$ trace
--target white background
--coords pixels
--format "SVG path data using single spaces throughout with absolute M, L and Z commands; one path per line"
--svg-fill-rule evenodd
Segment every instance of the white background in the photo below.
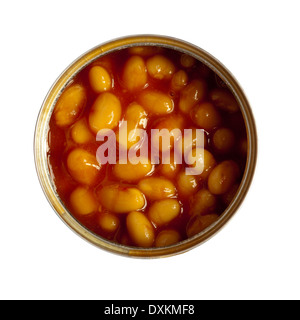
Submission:
M 297 1 L 174 1 L 89 1 L 29 1 L 2 1 L 0 5 L 1 59 L 0 79 L 1 97 L 1 148 L 0 167 L 1 171 L 0 244 L 0 299 L 265 299 L 300 299 L 300 204 L 299 142 L 300 138 L 300 57 L 299 38 L 300 22 Z M 80 238 L 61 221 L 49 205 L 40 187 L 35 170 L 33 154 L 34 127 L 41 104 L 51 85 L 65 68 L 80 55 L 98 44 L 121 36 L 146 33 L 166 35 L 180 38 L 201 47 L 219 59 L 236 77 L 246 93 L 256 119 L 259 142 L 257 169 L 250 191 L 238 213 L 217 235 L 202 245 L 184 254 L 165 259 L 141 260 L 122 257 L 100 250 Z

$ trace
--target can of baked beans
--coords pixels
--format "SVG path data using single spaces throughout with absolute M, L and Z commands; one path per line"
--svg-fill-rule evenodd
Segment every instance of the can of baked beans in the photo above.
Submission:
M 36 124 L 34 140 L 34 152 L 37 174 L 44 193 L 55 212 L 72 230 L 92 244 L 110 252 L 131 257 L 164 257 L 185 252 L 201 244 L 219 231 L 237 211 L 248 191 L 254 174 L 257 154 L 257 142 L 255 122 L 249 103 L 240 85 L 231 73 L 213 56 L 195 45 L 172 37 L 152 35 L 137 35 L 124 37 L 104 43 L 88 51 L 71 64 L 58 78 L 49 91 L 41 107 Z

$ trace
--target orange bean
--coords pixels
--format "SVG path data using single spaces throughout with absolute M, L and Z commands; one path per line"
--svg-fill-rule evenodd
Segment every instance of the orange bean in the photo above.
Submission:
M 234 184 L 236 182 L 239 175 L 239 168 L 235 161 L 229 160 L 225 160 L 216 166 L 211 172 L 208 179 L 208 187 L 210 192 L 217 195 L 223 194 L 230 190 L 230 189 Z
M 146 84 L 148 79 L 146 66 L 144 60 L 140 56 L 134 55 L 129 58 L 125 64 L 123 72 L 123 76 L 122 79 L 124 87 L 130 91 L 134 91 L 140 89 L 142 89 Z
M 147 124 L 148 120 L 148 115 L 144 108 L 137 103 L 133 101 L 127 108 L 125 112 L 124 119 L 120 125 L 119 130 L 116 134 L 116 138 L 120 145 L 125 148 L 130 149 L 134 145 L 139 142 L 139 129 L 146 129 Z M 124 125 L 126 122 L 126 126 Z
M 61 95 L 54 109 L 54 116 L 56 123 L 59 127 L 66 127 L 72 125 L 77 120 L 85 106 L 87 98 L 86 97 L 86 93 L 84 87 L 78 84 L 74 84 L 65 90 Z
M 172 112 L 174 108 L 174 102 L 169 96 L 162 92 L 157 90 L 149 89 L 148 90 L 144 90 L 140 93 L 139 97 L 139 101 L 144 108 L 150 113 L 156 114 L 159 115 L 167 114 Z
M 215 106 L 227 112 L 232 113 L 239 111 L 240 109 L 238 104 L 232 93 L 229 90 L 225 89 L 218 88 L 213 90 L 210 93 L 210 97 L 213 102 Z
M 73 179 L 80 183 L 88 185 L 92 185 L 99 181 L 99 177 L 101 166 L 98 162 L 95 155 L 85 150 L 80 148 L 76 148 L 69 153 L 67 159 L 67 168 L 69 172 Z
M 159 53 L 164 50 L 163 49 L 155 46 L 133 46 L 135 47 L 130 47 L 128 50 L 130 54 L 135 55 L 139 55 L 143 57 L 146 57 L 151 56 L 155 54 Z
M 173 183 L 169 180 L 164 178 L 158 177 L 148 177 L 139 181 L 138 186 L 139 189 L 145 194 L 146 198 L 152 201 L 157 200 L 161 200 L 167 198 L 169 198 L 175 195 L 176 195 L 176 189 Z
M 169 158 L 169 161 L 165 161 L 167 162 L 161 164 L 159 168 L 161 174 L 167 178 L 172 179 L 176 176 L 179 171 L 181 167 L 182 166 L 175 161 L 173 153 L 172 152 Z
M 89 81 L 90 85 L 95 92 L 99 93 L 110 90 L 112 86 L 112 80 L 110 75 L 108 72 L 104 67 L 100 66 L 94 66 L 90 69 L 89 74 Z
M 99 205 L 92 192 L 88 188 L 79 186 L 71 193 L 70 198 L 70 203 L 74 211 L 78 214 L 83 215 L 87 215 L 96 211 L 97 211 Z
M 135 245 L 142 247 L 150 247 L 153 245 L 155 237 L 154 228 L 151 223 L 145 215 L 141 212 L 136 211 L 132 211 L 127 215 L 126 222 L 127 229 L 129 234 Z
M 163 226 L 167 224 L 176 218 L 180 213 L 181 207 L 179 202 L 175 199 L 165 199 L 154 202 L 151 206 L 150 206 L 148 215 L 150 220 L 157 226 Z
M 171 60 L 162 55 L 155 55 L 148 59 L 146 63 L 147 68 L 149 75 L 153 78 L 161 80 L 166 79 L 170 79 L 174 73 L 175 71 L 175 67 Z
M 102 229 L 107 232 L 112 233 L 116 232 L 120 225 L 120 221 L 118 217 L 114 214 L 111 213 L 101 212 L 98 219 L 99 224 Z
M 174 91 L 178 91 L 182 89 L 187 85 L 188 81 L 188 77 L 187 73 L 184 70 L 180 70 L 175 73 L 174 74 L 171 81 L 171 87 Z
M 208 138 L 207 134 L 203 129 L 199 129 L 199 128 L 194 127 L 192 128 L 187 129 L 189 130 L 184 129 L 183 131 L 183 135 L 181 139 L 181 141 L 177 141 L 182 144 L 182 155 L 188 154 L 191 150 L 193 148 L 197 147 L 202 148 L 206 148 L 208 144 Z
M 205 181 L 206 180 L 217 163 L 212 153 L 205 149 L 201 148 L 193 148 L 188 155 L 188 162 L 193 169 L 194 167 L 194 174 L 197 178 Z
M 124 187 L 117 184 L 109 185 L 103 187 L 99 190 L 97 190 L 96 195 L 100 201 L 101 205 L 111 212 L 120 213 L 127 213 L 136 210 L 142 209 L 145 204 L 145 200 L 144 196 L 137 188 L 131 187 Z
M 197 80 L 193 80 L 180 92 L 179 109 L 184 113 L 189 113 L 192 108 L 195 104 L 204 100 L 206 94 L 207 86 L 205 81 L 203 80 L 195 79 Z
M 208 227 L 217 220 L 219 216 L 216 214 L 213 213 L 205 215 L 200 215 L 198 214 L 191 217 L 187 225 L 186 231 L 187 235 L 189 238 L 199 233 Z
M 212 194 L 209 190 L 205 189 L 201 189 L 192 197 L 191 201 L 189 214 L 191 215 L 198 214 L 204 214 L 209 213 L 215 210 L 217 205 L 217 200 L 216 196 Z
M 212 140 L 214 148 L 217 152 L 222 153 L 227 153 L 231 151 L 234 146 L 235 142 L 235 136 L 232 130 L 228 128 L 223 127 L 216 130 L 213 136 Z
M 220 115 L 212 103 L 207 102 L 203 102 L 203 103 L 196 105 L 191 111 L 191 118 L 194 123 L 201 128 L 205 130 L 210 131 L 216 127 L 219 126 L 222 120 Z
M 163 247 L 170 246 L 177 243 L 181 240 L 181 236 L 178 231 L 177 231 L 174 229 L 167 229 L 158 233 L 158 234 L 155 240 L 155 246 L 158 247 Z
M 122 109 L 121 104 L 118 98 L 113 94 L 109 92 L 104 92 L 97 97 L 92 106 L 89 115 L 89 125 L 91 129 L 94 133 L 98 133 L 99 130 L 104 129 L 114 129 L 118 124 L 120 120 L 121 116 Z
M 194 58 L 191 56 L 187 54 L 182 54 L 180 60 L 182 66 L 186 68 L 192 68 L 190 67 L 194 66 L 195 62 L 195 58 Z
M 84 144 L 95 140 L 96 139 L 89 129 L 85 119 L 80 119 L 72 126 L 71 131 L 70 133 L 73 140 L 75 142 L 79 144 Z
M 180 172 L 177 176 L 177 184 L 178 192 L 181 197 L 189 197 L 197 191 L 198 186 L 198 182 L 195 176 L 193 175 L 186 175 L 186 173 L 184 172 Z
M 152 133 L 152 143 L 159 147 L 159 150 L 163 152 L 173 149 L 175 143 L 182 137 L 182 133 L 184 128 L 185 120 L 182 115 L 178 114 L 173 114 L 165 117 L 161 119 L 155 124 L 153 129 L 156 129 L 156 131 Z M 161 131 L 165 129 L 168 131 Z
M 136 164 L 133 164 L 128 161 L 126 164 L 122 164 L 118 161 L 113 167 L 113 174 L 119 179 L 123 181 L 131 182 L 135 182 L 140 180 L 153 171 L 154 167 L 151 163 L 149 159 L 145 158 L 147 159 L 142 158 L 140 162 Z

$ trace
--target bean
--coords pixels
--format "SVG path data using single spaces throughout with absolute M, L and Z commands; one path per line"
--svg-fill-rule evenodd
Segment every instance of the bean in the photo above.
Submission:
M 100 66 L 93 66 L 89 71 L 89 82 L 92 89 L 97 93 L 99 93 L 110 90 L 112 87 L 112 80 L 110 75 L 106 69 L 104 67 Z
M 159 168 L 160 173 L 167 178 L 172 179 L 176 176 L 179 171 L 181 167 L 181 165 L 177 163 L 174 157 L 173 153 L 171 153 L 171 154 L 168 161 L 166 159 L 165 163 L 162 163 Z
M 197 104 L 191 111 L 191 118 L 194 123 L 199 127 L 205 130 L 210 131 L 221 124 L 221 116 L 212 103 L 208 102 L 202 102 L 204 103 Z
M 184 128 L 185 121 L 182 115 L 178 114 L 173 114 L 159 120 L 156 124 L 153 129 L 157 129 L 152 132 L 152 144 L 159 148 L 160 151 L 163 152 L 173 149 L 175 143 L 182 137 L 182 133 Z
M 111 213 L 101 212 L 98 219 L 99 226 L 105 231 L 111 233 L 112 233 L 116 232 L 120 225 L 120 221 L 118 217 L 114 214 Z
M 140 95 L 139 96 L 139 101 L 141 104 L 148 112 L 159 115 L 167 114 L 172 112 L 174 108 L 174 103 L 172 99 L 167 95 L 164 93 L 160 91 L 151 89 L 147 89 L 147 90 L 142 91 Z
M 205 149 L 201 148 L 193 148 L 188 155 L 187 158 L 189 164 L 193 169 L 193 174 L 196 175 L 200 179 L 204 181 L 206 180 L 217 163 L 212 153 Z
M 192 175 L 185 175 L 187 174 L 183 171 L 184 172 L 180 172 L 177 177 L 177 186 L 178 192 L 181 197 L 189 197 L 197 191 L 198 185 L 197 179 Z
M 138 186 L 138 187 L 145 195 L 147 199 L 152 200 L 160 200 L 174 196 L 176 193 L 176 189 L 174 185 L 170 180 L 160 177 L 148 177 L 139 181 Z
M 54 109 L 54 116 L 56 123 L 59 127 L 66 127 L 72 125 L 78 118 L 82 112 L 82 111 L 85 106 L 87 100 L 86 95 L 85 89 L 81 85 L 75 84 L 66 89 L 61 95 Z
M 145 215 L 141 212 L 136 211 L 132 211 L 127 215 L 126 222 L 127 229 L 130 236 L 135 245 L 142 247 L 150 247 L 153 245 L 155 237 L 154 228 L 151 223 Z
M 113 167 L 113 172 L 114 176 L 123 181 L 130 182 L 135 182 L 140 180 L 153 171 L 154 167 L 151 163 L 149 159 L 145 158 L 141 158 L 139 163 L 135 164 L 133 164 L 129 161 L 125 164 L 123 164 L 118 161 Z
M 68 171 L 74 180 L 80 183 L 87 185 L 92 185 L 99 181 L 99 177 L 101 166 L 98 162 L 95 155 L 85 150 L 80 148 L 76 148 L 69 153 L 67 157 L 67 167 Z
M 178 231 L 177 231 L 173 229 L 167 229 L 158 233 L 155 240 L 155 246 L 158 247 L 163 247 L 170 246 L 177 243 L 181 240 L 181 236 Z
M 128 49 L 129 53 L 133 55 L 139 55 L 144 57 L 151 56 L 160 52 L 161 50 L 162 52 L 162 48 L 151 46 L 136 46 Z
M 187 85 L 188 81 L 188 77 L 187 73 L 183 70 L 180 70 L 175 73 L 174 74 L 171 81 L 171 88 L 175 91 L 179 91 L 184 88 Z
M 181 65 L 186 68 L 191 68 L 195 63 L 195 59 L 191 56 L 187 54 L 182 54 L 180 60 Z
M 175 199 L 165 199 L 154 202 L 151 206 L 150 206 L 148 214 L 150 220 L 157 226 L 163 226 L 169 223 L 173 220 L 180 214 L 181 208 L 180 203 Z
M 90 142 L 94 140 L 95 142 L 95 138 L 94 136 L 89 129 L 85 119 L 80 119 L 72 126 L 71 131 L 70 133 L 73 140 L 75 142 L 79 144 L 84 144 Z
M 74 211 L 78 214 L 83 215 L 87 215 L 96 211 L 97 211 L 99 205 L 92 192 L 88 188 L 79 186 L 71 193 L 70 198 L 70 203 Z
M 120 101 L 113 93 L 106 92 L 99 95 L 94 102 L 92 106 L 90 111 L 88 121 L 89 119 L 89 125 L 91 129 L 94 133 L 98 133 L 99 130 L 104 129 L 113 129 L 117 126 L 120 119 L 122 110 Z
M 170 60 L 162 55 L 154 55 L 147 60 L 146 65 L 149 75 L 153 78 L 161 80 L 166 79 L 170 79 L 174 73 L 175 71 L 175 67 L 171 60 Z
M 187 225 L 186 231 L 187 235 L 189 238 L 199 233 L 208 227 L 217 220 L 219 216 L 217 214 L 211 213 L 212 214 L 202 215 L 197 214 L 191 217 Z
M 125 64 L 123 72 L 123 76 L 122 78 L 123 84 L 126 89 L 130 91 L 134 91 L 140 89 L 142 89 L 146 84 L 148 79 L 146 66 L 144 60 L 140 56 L 134 55 L 129 58 Z
M 206 94 L 207 86 L 204 80 L 194 79 L 196 80 L 193 80 L 182 90 L 180 94 L 179 105 L 179 109 L 184 113 L 189 113 L 192 108 L 196 103 L 200 102 L 204 99 Z
M 178 129 L 183 130 L 185 122 L 185 120 L 183 116 L 179 114 L 171 114 L 173 115 L 169 115 L 159 120 L 154 127 L 154 128 L 159 130 L 164 129 L 168 129 L 166 130 L 171 131 L 174 129 Z
M 143 107 L 137 103 L 135 101 L 128 106 L 126 111 L 125 114 L 125 120 L 128 122 L 126 123 L 131 122 L 141 128 L 145 129 L 147 125 L 147 113 Z
M 228 128 L 218 128 L 213 135 L 212 141 L 213 143 L 214 148 L 218 153 L 222 153 L 222 154 L 230 152 L 234 146 L 235 142 L 235 136 L 232 130 Z
M 216 196 L 212 194 L 209 190 L 205 189 L 201 189 L 192 197 L 190 207 L 189 214 L 191 215 L 198 214 L 202 215 L 203 214 L 209 213 L 215 210 L 217 205 L 217 200 Z
M 210 93 L 210 97 L 215 106 L 227 112 L 232 113 L 236 112 L 240 110 L 239 106 L 236 100 L 233 95 L 229 90 L 225 89 L 218 88 L 213 90 Z
M 239 175 L 239 168 L 235 161 L 229 160 L 225 160 L 216 166 L 211 172 L 208 178 L 208 187 L 210 192 L 217 195 L 223 194 L 227 192 L 234 184 L 236 182 Z
M 208 138 L 207 133 L 203 130 L 198 128 L 192 127 L 194 128 L 184 129 L 184 133 L 182 137 L 177 143 L 181 143 L 181 147 L 182 155 L 188 154 L 192 149 L 193 148 L 197 147 L 202 148 L 206 148 L 208 144 Z
M 139 141 L 139 129 L 146 129 L 147 124 L 148 120 L 147 113 L 143 107 L 137 103 L 133 101 L 127 108 L 124 117 L 124 121 L 120 125 L 118 132 L 116 134 L 116 138 L 120 145 L 124 148 L 130 149 L 134 145 Z
M 143 208 L 145 204 L 145 199 L 143 194 L 137 188 L 131 187 L 125 187 L 118 184 L 114 184 L 112 185 L 108 185 L 103 187 L 96 192 L 97 197 L 103 207 L 112 212 L 119 213 L 129 213 L 127 212 L 138 210 Z

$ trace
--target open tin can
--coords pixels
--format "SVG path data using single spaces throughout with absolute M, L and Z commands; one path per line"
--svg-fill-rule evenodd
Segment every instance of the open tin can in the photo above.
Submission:
M 255 123 L 250 106 L 244 93 L 237 81 L 232 75 L 218 60 L 202 49 L 194 45 L 178 39 L 164 36 L 148 35 L 133 36 L 125 37 L 104 43 L 92 49 L 80 57 L 69 66 L 60 76 L 52 86 L 43 103 L 36 124 L 34 140 L 34 151 L 36 170 L 43 190 L 50 204 L 61 219 L 77 234 L 96 246 L 108 251 L 118 254 L 130 257 L 164 257 L 185 252 L 201 244 L 217 233 L 235 213 L 238 209 L 246 195 L 251 183 L 255 169 L 257 152 L 257 141 Z M 137 46 L 155 46 L 175 50 L 189 55 L 201 62 L 213 71 L 219 78 L 230 90 L 238 103 L 244 119 L 247 137 L 247 156 L 244 173 L 239 187 L 231 203 L 215 222 L 201 232 L 187 239 L 170 246 L 154 248 L 146 248 L 127 246 L 110 241 L 90 231 L 77 220 L 68 210 L 64 205 L 56 191 L 52 176 L 50 171 L 47 154 L 49 147 L 48 137 L 49 129 L 49 122 L 56 103 L 62 92 L 80 71 L 99 58 L 107 54 L 123 49 Z

